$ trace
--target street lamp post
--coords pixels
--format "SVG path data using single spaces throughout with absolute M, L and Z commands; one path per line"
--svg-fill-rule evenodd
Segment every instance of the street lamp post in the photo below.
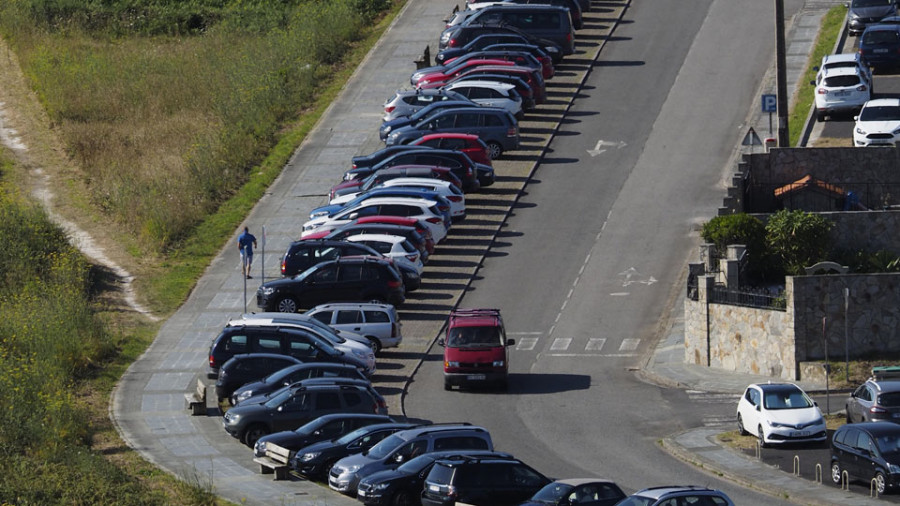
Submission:
M 775 20 L 776 42 L 776 83 L 778 126 L 778 130 L 777 143 L 778 147 L 788 147 L 790 143 L 788 121 L 788 105 L 786 71 L 786 57 L 784 13 L 784 0 L 775 0 Z

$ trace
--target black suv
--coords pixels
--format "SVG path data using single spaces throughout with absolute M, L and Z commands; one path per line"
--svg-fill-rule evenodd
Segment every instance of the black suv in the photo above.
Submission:
M 509 454 L 484 450 L 451 450 L 424 454 L 409 460 L 393 470 L 380 471 L 367 476 L 361 480 L 357 488 L 357 499 L 367 506 L 385 506 L 418 504 L 425 479 L 436 461 L 464 455 L 476 457 L 499 457 L 512 458 Z
M 252 398 L 228 410 L 223 417 L 223 426 L 228 433 L 252 448 L 260 437 L 278 431 L 293 430 L 306 423 L 325 414 L 336 413 L 364 413 L 387 414 L 386 402 L 372 387 L 368 380 L 340 379 L 309 379 L 275 392 L 257 402 Z
M 456 25 L 445 30 L 441 35 L 439 46 L 439 50 L 462 47 L 480 36 L 490 34 L 513 34 L 518 35 L 529 42 L 542 48 L 551 56 L 554 64 L 558 64 L 564 58 L 563 49 L 559 44 L 544 38 L 536 37 L 512 26 L 506 25 L 501 26 L 484 24 L 473 24 L 471 25 Z
M 321 416 L 293 430 L 277 432 L 264 436 L 257 440 L 254 450 L 254 456 L 259 457 L 264 456 L 266 451 L 266 443 L 269 442 L 295 452 L 300 449 L 320 441 L 335 439 L 362 427 L 375 424 L 394 423 L 393 419 L 385 415 L 362 413 L 335 413 Z
M 234 391 L 247 383 L 256 381 L 272 373 L 293 365 L 302 364 L 301 360 L 288 355 L 265 353 L 249 353 L 236 355 L 226 361 L 219 369 L 215 389 L 217 398 L 220 402 L 226 398 L 230 398 Z
M 286 367 L 275 372 L 257 381 L 247 383 L 235 390 L 230 397 L 231 404 L 235 405 L 252 397 L 271 393 L 284 387 L 311 378 L 326 377 L 339 377 L 366 380 L 366 376 L 358 367 L 352 364 L 321 362 L 308 362 Z
M 363 255 L 380 256 L 377 252 L 368 246 L 337 240 L 315 239 L 303 239 L 291 243 L 282 258 L 281 269 L 282 276 L 294 276 L 319 263 L 347 256 Z
M 296 312 L 301 308 L 310 308 L 323 303 L 341 301 L 377 301 L 397 306 L 405 301 L 405 288 L 400 274 L 387 260 L 370 257 L 345 258 L 320 263 L 293 277 L 276 280 L 262 284 L 257 291 L 257 305 L 265 311 Z
M 841 484 L 843 472 L 847 473 L 848 479 L 874 480 L 876 489 L 879 495 L 884 494 L 886 489 L 895 489 L 900 483 L 900 425 L 886 422 L 866 422 L 864 423 L 843 425 L 834 432 L 831 447 L 831 476 L 834 484 Z
M 547 477 L 515 458 L 462 456 L 437 461 L 426 478 L 421 498 L 422 506 L 452 506 L 458 502 L 479 506 L 495 506 L 516 505 L 530 498 L 540 489 L 552 481 Z
M 468 192 L 477 191 L 480 187 L 492 185 L 495 179 L 493 167 L 474 162 L 467 154 L 460 151 L 425 147 L 415 150 L 408 150 L 394 154 L 373 166 L 355 169 L 350 171 L 356 175 L 353 179 L 364 178 L 380 170 L 396 166 L 412 165 L 431 166 L 440 166 L 449 168 L 462 182 L 462 190 Z

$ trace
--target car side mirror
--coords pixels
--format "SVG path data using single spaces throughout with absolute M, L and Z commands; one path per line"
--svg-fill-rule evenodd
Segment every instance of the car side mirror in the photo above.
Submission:
M 756 405 L 756 409 L 757 411 L 761 411 L 761 405 Z
M 439 338 L 437 342 L 438 345 L 442 347 L 446 346 L 445 345 L 445 342 L 443 338 Z
M 813 69 L 814 71 L 818 72 L 820 68 L 818 66 L 814 66 Z
M 351 213 L 348 217 L 348 219 L 352 221 L 352 220 L 356 220 L 358 217 L 358 213 Z
M 282 412 L 284 408 L 284 406 L 278 406 L 276 410 L 279 412 Z
M 506 344 L 506 346 L 511 346 L 515 345 L 516 342 L 515 339 L 507 339 Z
M 811 80 L 809 83 L 810 85 L 815 86 L 815 80 Z
M 396 463 L 402 463 L 404 460 L 404 456 L 401 454 L 397 454 L 399 455 L 395 455 L 393 459 Z

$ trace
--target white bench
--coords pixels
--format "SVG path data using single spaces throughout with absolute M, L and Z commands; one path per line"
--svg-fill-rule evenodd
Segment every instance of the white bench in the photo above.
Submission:
M 291 451 L 288 449 L 269 442 L 267 442 L 265 456 L 255 458 L 254 461 L 260 465 L 260 470 L 261 474 L 274 474 L 274 480 L 283 480 L 287 478 L 289 470 L 289 460 Z
M 203 379 L 198 378 L 195 390 L 184 394 L 185 398 L 185 405 L 192 415 L 207 415 L 207 387 L 202 380 Z

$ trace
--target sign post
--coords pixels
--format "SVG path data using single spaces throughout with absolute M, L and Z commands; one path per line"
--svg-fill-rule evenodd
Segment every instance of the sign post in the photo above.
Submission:
M 772 137 L 773 133 L 773 115 L 777 110 L 777 96 L 774 94 L 763 94 L 761 97 L 761 108 L 763 113 L 768 113 L 769 137 Z

